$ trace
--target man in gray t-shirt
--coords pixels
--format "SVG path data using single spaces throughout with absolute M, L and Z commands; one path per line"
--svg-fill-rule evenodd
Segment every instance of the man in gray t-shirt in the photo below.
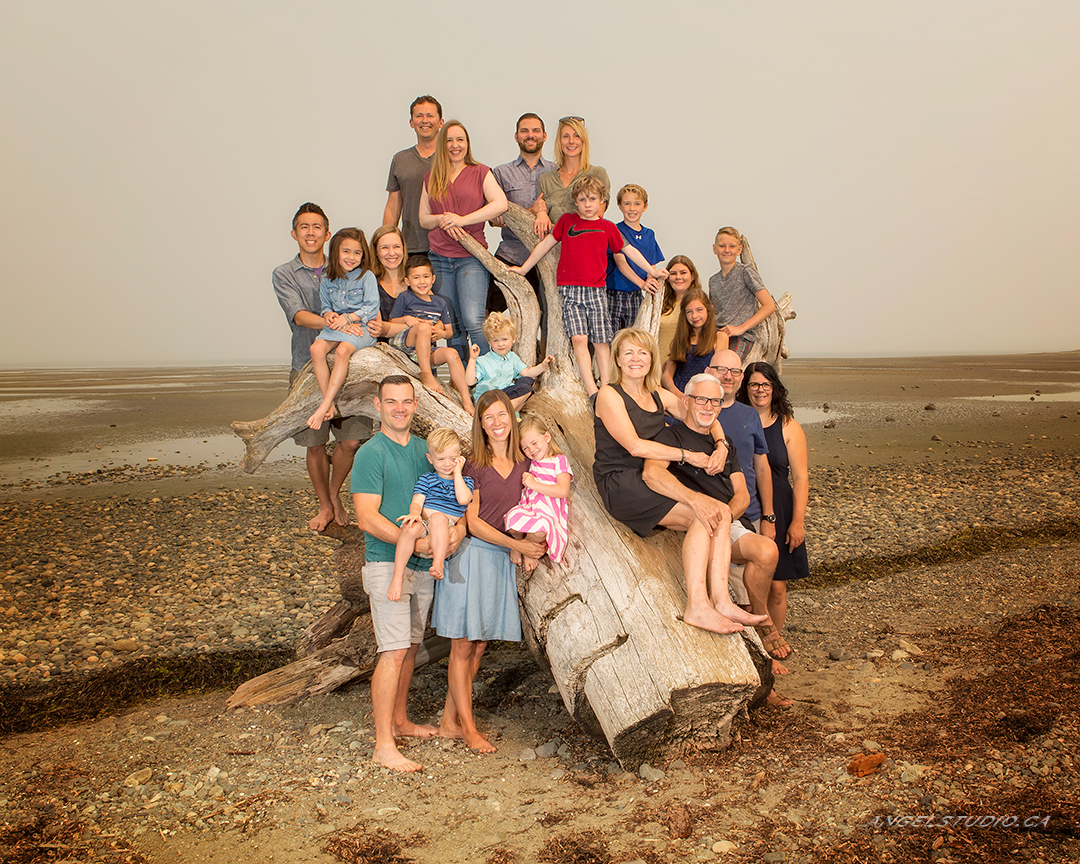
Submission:
M 330 235 L 327 217 L 321 207 L 309 202 L 302 205 L 294 217 L 292 235 L 299 248 L 297 256 L 273 270 L 272 282 L 275 294 L 292 330 L 290 389 L 303 367 L 310 361 L 310 347 L 326 323 L 321 314 L 320 284 L 326 263 L 324 247 Z M 349 518 L 340 501 L 340 490 L 352 467 L 353 459 L 362 439 L 370 438 L 372 431 L 371 419 L 361 416 L 335 418 L 315 430 L 305 428 L 293 438 L 295 443 L 306 448 L 306 466 L 320 505 L 319 513 L 309 521 L 310 529 L 321 532 L 333 521 L 347 526 Z M 332 430 L 337 441 L 332 458 L 328 458 L 325 447 Z M 354 335 L 361 335 L 358 324 L 356 328 Z
M 397 225 L 400 219 L 408 255 L 429 253 L 428 232 L 419 225 L 419 206 L 425 175 L 431 168 L 437 135 L 443 124 L 441 105 L 433 96 L 418 96 L 410 107 L 410 126 L 416 134 L 417 144 L 394 155 L 390 168 L 386 188 L 388 197 L 383 216 L 383 225 Z

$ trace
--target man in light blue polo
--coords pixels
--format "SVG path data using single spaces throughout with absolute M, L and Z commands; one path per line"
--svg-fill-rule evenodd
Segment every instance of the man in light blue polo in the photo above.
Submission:
M 538 185 L 540 175 L 558 167 L 553 162 L 542 157 L 542 150 L 547 137 L 543 121 L 536 113 L 525 113 L 518 119 L 514 139 L 519 149 L 519 155 L 515 160 L 495 167 L 492 172 L 509 201 L 535 213 L 545 207 Z M 500 217 L 490 224 L 502 228 L 502 239 L 494 256 L 505 264 L 519 266 L 528 258 L 529 250 Z M 546 312 L 546 299 L 540 285 L 538 268 L 533 268 L 525 277 L 537 293 L 543 323 Z M 499 290 L 495 287 L 489 297 L 489 311 L 503 311 L 506 307 Z
M 324 247 L 330 235 L 328 218 L 322 208 L 311 202 L 305 202 L 293 217 L 291 235 L 300 247 L 297 256 L 273 270 L 272 282 L 276 297 L 288 320 L 292 332 L 290 389 L 301 370 L 310 361 L 310 347 L 326 323 L 320 313 L 322 307 L 319 288 L 326 263 Z M 352 467 L 354 457 L 362 439 L 370 438 L 372 427 L 369 417 L 355 416 L 334 418 L 315 430 L 305 428 L 294 437 L 295 444 L 306 448 L 306 466 L 319 502 L 319 512 L 308 523 L 312 530 L 321 532 L 332 522 L 347 526 L 349 520 L 340 500 L 340 490 Z M 331 457 L 327 457 L 326 446 L 332 430 L 337 443 Z M 358 335 L 362 332 L 358 325 L 348 331 Z

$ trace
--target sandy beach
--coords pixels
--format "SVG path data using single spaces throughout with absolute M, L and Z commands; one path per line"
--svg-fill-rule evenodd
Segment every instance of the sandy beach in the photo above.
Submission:
M 370 700 L 363 684 L 286 708 L 224 711 L 225 691 L 167 696 L 86 721 L 38 731 L 5 712 L 8 736 L 0 740 L 0 848 L 19 862 L 45 861 L 41 847 L 55 838 L 72 860 L 189 861 L 535 861 L 788 861 L 1013 860 L 1016 847 L 1031 861 L 1076 860 L 1080 813 L 1075 794 L 1080 745 L 1080 684 L 1074 672 L 1080 573 L 1080 352 L 989 357 L 792 360 L 783 373 L 810 445 L 811 493 L 807 538 L 815 580 L 791 594 L 788 637 L 797 650 L 778 686 L 797 703 L 792 711 L 756 711 L 724 754 L 694 754 L 631 776 L 568 719 L 547 672 L 518 647 L 496 646 L 477 686 L 478 709 L 500 748 L 495 757 L 480 758 L 449 742 L 414 742 L 408 752 L 427 766 L 420 776 L 396 777 L 370 764 Z M 306 529 L 314 505 L 300 450 L 287 441 L 254 476 L 238 471 L 242 447 L 227 423 L 265 416 L 284 396 L 288 375 L 278 367 L 0 372 L 0 701 L 28 687 L 60 690 L 95 673 L 121 675 L 126 666 L 232 656 L 279 658 L 337 597 L 330 560 L 337 544 Z M 883 829 L 872 820 L 880 816 L 1040 813 L 1054 802 L 1054 831 Z M 414 701 L 420 716 L 434 717 L 445 694 L 445 666 L 435 665 L 417 675 Z M 853 756 L 883 753 L 881 770 L 860 779 L 846 772 Z M 962 700 L 964 691 L 982 694 L 986 724 Z

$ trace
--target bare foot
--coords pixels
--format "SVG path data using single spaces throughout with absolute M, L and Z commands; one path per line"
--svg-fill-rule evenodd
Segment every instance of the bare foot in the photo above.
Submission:
M 334 517 L 333 521 L 342 526 L 346 526 L 350 524 L 350 520 L 346 511 L 341 504 L 340 500 L 335 498 L 334 503 Z
M 794 704 L 792 700 L 782 697 L 773 690 L 766 698 L 765 705 L 783 710 L 788 710 L 792 708 Z
M 721 598 L 716 604 L 716 609 L 721 615 L 741 624 L 748 625 L 762 624 L 768 620 L 768 615 L 754 615 L 744 610 L 740 607 L 736 605 L 728 598 Z
M 478 733 L 474 736 L 467 736 L 465 739 L 466 746 L 474 753 L 481 754 L 494 753 L 498 749 Z
M 406 773 L 422 770 L 422 765 L 411 760 L 401 754 L 395 746 L 383 748 L 376 748 L 373 753 L 372 760 L 376 764 L 381 765 L 397 772 Z
M 395 737 L 412 737 L 425 738 L 434 736 L 440 733 L 435 726 L 417 724 L 407 720 L 404 724 L 395 724 L 393 733 Z
M 464 734 L 458 723 L 447 720 L 444 716 L 438 731 L 439 736 L 445 738 L 459 740 L 464 738 Z
M 530 574 L 535 571 L 539 563 L 539 559 L 529 557 L 525 557 L 523 562 L 525 571 Z
M 474 416 L 475 410 L 471 400 L 471 398 L 464 398 L 463 396 L 462 402 L 464 411 L 470 416 Z
M 434 375 L 430 373 L 426 375 L 422 374 L 421 377 L 422 382 L 427 389 L 439 394 L 444 394 L 444 390 L 441 384 Z
M 788 674 L 790 670 L 779 661 L 774 659 L 772 662 L 772 668 L 774 675 L 781 675 Z
M 306 421 L 306 425 L 313 430 L 318 430 L 322 425 L 324 421 L 326 412 L 318 408 Z
M 705 605 L 699 608 L 687 608 L 684 613 L 683 618 L 684 623 L 707 630 L 723 634 L 727 634 L 740 632 L 744 629 L 742 625 L 731 620 L 710 606 Z
M 512 549 L 510 553 L 510 560 L 515 564 L 520 566 L 523 562 L 523 557 L 521 553 L 516 549 Z
M 309 528 L 314 531 L 321 532 L 333 521 L 335 521 L 335 511 L 331 508 L 321 508 L 316 516 L 309 520 Z
M 429 569 L 430 575 L 436 580 L 440 580 L 444 577 L 444 572 L 443 565 L 437 565 L 433 564 Z

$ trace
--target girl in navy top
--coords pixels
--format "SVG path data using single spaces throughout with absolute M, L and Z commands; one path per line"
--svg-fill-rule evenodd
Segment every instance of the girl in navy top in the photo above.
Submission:
M 686 384 L 692 376 L 706 371 L 710 365 L 716 345 L 717 337 L 714 308 L 707 294 L 699 289 L 691 289 L 684 295 L 680 305 L 680 312 L 662 376 L 662 383 L 665 388 L 681 397 Z

